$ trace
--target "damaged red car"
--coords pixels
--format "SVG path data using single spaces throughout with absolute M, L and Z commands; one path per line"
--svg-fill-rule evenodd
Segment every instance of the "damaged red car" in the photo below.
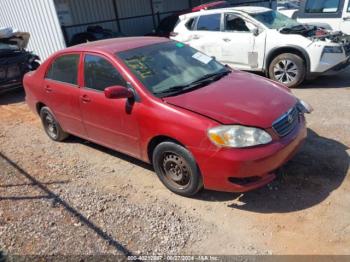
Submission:
M 171 191 L 184 196 L 192 196 L 203 188 L 214 190 L 233 192 L 245 192 L 265 185 L 275 178 L 274 172 L 294 155 L 307 135 L 304 114 L 312 112 L 310 106 L 297 98 L 285 87 L 280 84 L 255 75 L 234 70 L 188 46 L 165 38 L 142 37 L 113 39 L 83 44 L 60 51 L 53 55 L 34 72 L 27 73 L 24 80 L 27 102 L 31 109 L 40 116 L 47 135 L 55 141 L 62 141 L 70 134 L 77 136 L 118 151 L 152 164 L 161 182 Z

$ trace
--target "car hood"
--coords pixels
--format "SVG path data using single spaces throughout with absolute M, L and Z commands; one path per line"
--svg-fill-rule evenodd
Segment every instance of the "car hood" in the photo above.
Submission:
M 276 83 L 262 77 L 252 74 L 238 71 L 234 71 L 222 79 L 202 88 L 175 96 L 162 98 L 164 101 L 172 105 L 183 108 L 215 120 L 223 124 L 236 124 L 266 128 L 272 127 L 272 123 L 294 106 L 297 102 L 296 97 L 292 95 L 288 89 Z

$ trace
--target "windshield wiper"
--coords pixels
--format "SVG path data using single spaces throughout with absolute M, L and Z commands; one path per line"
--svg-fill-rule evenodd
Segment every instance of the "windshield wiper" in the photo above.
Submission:
M 161 95 L 161 97 L 164 97 L 169 96 L 193 89 L 210 83 L 218 80 L 224 76 L 232 72 L 230 71 L 232 70 L 226 70 L 222 71 L 210 74 L 207 74 L 192 82 L 188 84 L 183 85 L 173 86 L 163 91 L 153 93 L 156 95 Z

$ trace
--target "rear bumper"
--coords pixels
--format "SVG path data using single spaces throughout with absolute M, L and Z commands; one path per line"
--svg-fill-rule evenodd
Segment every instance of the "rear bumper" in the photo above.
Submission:
M 196 151 L 194 148 L 192 151 L 197 161 L 203 177 L 204 187 L 212 190 L 232 192 L 246 192 L 263 186 L 269 183 L 275 178 L 274 171 L 279 168 L 293 157 L 305 140 L 307 132 L 304 120 L 292 133 L 285 138 L 265 146 L 247 149 L 219 149 L 215 152 L 211 151 Z

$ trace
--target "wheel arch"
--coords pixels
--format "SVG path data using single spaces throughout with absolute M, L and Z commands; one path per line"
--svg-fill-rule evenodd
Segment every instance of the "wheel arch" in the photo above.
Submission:
M 40 112 L 42 108 L 46 106 L 45 104 L 41 102 L 37 102 L 36 105 L 36 111 L 38 114 L 39 116 L 40 114 Z
M 154 137 L 148 142 L 147 149 L 147 157 L 150 163 L 152 163 L 153 159 L 153 154 L 154 150 L 157 146 L 158 145 L 163 142 L 173 142 L 184 147 L 185 148 L 184 144 L 179 141 L 178 140 L 166 135 L 159 135 Z
M 299 56 L 304 60 L 306 67 L 307 71 L 306 74 L 308 75 L 310 71 L 311 63 L 310 57 L 309 56 L 307 52 L 302 48 L 298 46 L 285 46 L 283 47 L 277 47 L 272 49 L 267 56 L 265 62 L 265 72 L 267 76 L 268 74 L 270 65 L 274 58 L 275 58 L 279 55 L 286 53 L 291 53 Z

